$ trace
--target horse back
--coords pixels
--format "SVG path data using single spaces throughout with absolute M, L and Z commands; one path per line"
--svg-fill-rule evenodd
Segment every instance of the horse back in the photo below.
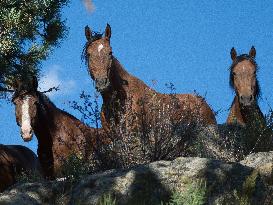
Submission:
M 22 164 L 22 167 L 27 170 L 39 170 L 40 168 L 39 160 L 34 152 L 28 148 L 20 145 L 7 145 L 8 148 L 11 155 L 16 163 Z
M 215 125 L 217 124 L 214 112 L 207 103 L 203 97 L 197 95 L 191 94 L 164 94 L 156 92 L 155 90 L 149 87 L 142 81 L 136 78 L 132 78 L 132 84 L 130 87 L 132 88 L 131 93 L 134 93 L 137 102 L 138 101 L 144 99 L 145 103 L 149 104 L 155 107 L 159 106 L 166 105 L 173 107 L 173 113 L 172 111 L 173 118 L 177 118 L 179 121 L 183 115 L 188 114 L 189 118 L 188 121 L 194 121 L 194 122 L 198 121 L 205 125 Z M 137 93 L 136 89 L 137 87 Z
M 173 117 L 177 117 L 174 115 L 177 115 L 179 119 L 183 116 L 188 117 L 188 121 L 199 122 L 205 125 L 215 125 L 217 124 L 214 112 L 213 111 L 207 103 L 205 99 L 203 97 L 191 94 L 176 94 L 166 95 L 165 93 L 164 97 L 167 105 L 168 104 L 172 104 L 170 105 L 177 109 L 176 110 Z
M 38 159 L 34 153 L 29 149 L 23 146 L 17 145 L 0 145 L 0 192 L 16 182 L 16 175 L 21 173 L 23 171 L 40 171 L 40 167 Z

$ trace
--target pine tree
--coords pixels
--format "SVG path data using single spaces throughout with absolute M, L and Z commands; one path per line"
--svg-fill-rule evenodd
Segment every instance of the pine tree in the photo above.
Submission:
M 57 46 L 62 38 L 65 37 L 67 30 L 65 23 L 61 16 L 61 9 L 69 3 L 69 0 L 1 0 L 0 3 L 0 87 L 2 91 L 12 86 L 15 79 L 28 80 L 33 75 L 39 76 L 40 72 L 39 66 L 42 60 L 45 60 L 52 49 Z

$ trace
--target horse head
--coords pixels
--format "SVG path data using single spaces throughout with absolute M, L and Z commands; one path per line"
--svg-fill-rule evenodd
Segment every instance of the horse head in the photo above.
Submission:
M 16 121 L 18 125 L 21 129 L 21 135 L 24 141 L 29 141 L 32 139 L 33 133 L 33 128 L 37 119 L 37 115 L 38 101 L 39 101 L 37 89 L 38 85 L 37 77 L 33 77 L 32 82 L 30 83 L 24 83 L 21 81 L 16 81 L 14 85 L 15 90 L 14 94 L 12 98 L 12 102 L 14 103 L 15 107 Z
M 111 32 L 111 28 L 109 24 L 107 24 L 105 31 L 105 35 L 103 36 L 99 34 L 92 35 L 92 32 L 88 26 L 85 27 L 85 34 L 87 41 L 85 52 L 86 59 L 88 63 L 88 66 L 89 72 L 92 78 L 95 82 L 95 86 L 97 90 L 97 91 L 102 92 L 106 91 L 109 88 L 110 84 L 110 71 L 112 63 L 112 49 L 110 45 Z
M 254 47 L 252 46 L 251 50 L 250 48 L 249 54 L 243 54 L 237 57 L 237 53 L 234 47 L 230 50 L 231 58 L 233 62 L 230 68 L 230 84 L 233 89 L 234 89 L 239 100 L 240 105 L 245 106 L 250 106 L 257 102 L 256 101 L 256 100 L 259 93 L 259 88 L 258 81 L 256 77 L 257 67 L 257 65 L 255 61 L 256 51 Z

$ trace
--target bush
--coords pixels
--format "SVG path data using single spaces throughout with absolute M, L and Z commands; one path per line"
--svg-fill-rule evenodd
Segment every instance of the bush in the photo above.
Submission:
M 179 191 L 174 192 L 169 203 L 165 204 L 168 205 L 201 205 L 205 204 L 206 200 L 206 184 L 203 180 L 199 180 L 190 184 L 185 188 L 187 189 L 183 192 L 179 192 Z
M 111 194 L 106 194 L 104 195 L 103 196 L 101 200 L 100 200 L 98 205 L 116 205 L 116 199 L 111 196 Z
M 15 175 L 16 182 L 21 183 L 33 183 L 35 182 L 44 180 L 43 176 L 37 171 L 22 171 Z
M 89 163 L 85 161 L 81 155 L 71 154 L 64 162 L 61 167 L 62 172 L 62 176 L 63 176 L 68 180 L 74 182 L 72 181 L 77 181 L 83 176 L 91 172 L 92 172 L 93 168 L 92 167 Z
M 148 99 L 139 99 L 138 104 L 142 109 L 135 113 L 132 107 L 132 102 L 128 101 L 126 105 L 119 102 L 113 102 L 114 106 L 120 108 L 114 113 L 108 113 L 112 116 L 109 129 L 107 128 L 106 132 L 110 141 L 109 145 L 98 148 L 96 156 L 100 156 L 98 161 L 103 162 L 102 169 L 121 168 L 128 168 L 138 164 L 143 164 L 159 160 L 171 160 L 181 156 L 208 156 L 204 142 L 203 136 L 198 137 L 202 124 L 197 118 L 195 123 L 188 123 L 187 118 L 194 113 L 184 113 L 183 119 L 179 121 L 175 121 L 172 117 L 177 110 L 179 101 L 173 93 L 175 89 L 171 83 L 171 103 L 166 105 L 148 104 Z M 100 112 L 98 108 L 98 95 L 94 98 L 90 95 L 83 92 L 80 96 L 80 102 L 74 101 L 70 103 L 71 107 L 80 112 L 85 123 L 89 125 L 97 126 L 101 124 L 99 121 Z M 131 111 L 129 116 L 124 115 L 124 110 Z M 136 126 L 135 120 L 140 120 L 141 126 Z M 200 111 L 197 108 L 196 115 Z M 154 96 L 146 96 L 149 97 L 156 97 Z

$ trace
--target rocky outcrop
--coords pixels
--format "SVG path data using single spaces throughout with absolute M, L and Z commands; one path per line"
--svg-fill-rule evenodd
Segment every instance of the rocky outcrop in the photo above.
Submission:
M 265 181 L 268 185 L 273 186 L 273 151 L 269 151 L 271 152 L 264 152 L 254 153 L 247 156 L 244 160 L 240 162 L 241 164 L 246 166 L 251 167 L 258 171 L 261 176 Z
M 0 194 L 0 205 L 23 205 L 46 204 L 50 205 L 57 204 L 67 204 L 71 205 L 78 204 L 84 205 L 97 204 L 106 196 L 110 195 L 116 200 L 116 204 L 157 204 L 168 202 L 173 193 L 186 193 L 189 187 L 197 182 L 203 182 L 204 198 L 207 204 L 239 204 L 243 202 L 254 205 L 261 204 L 271 204 L 273 200 L 271 190 L 267 183 L 273 178 L 268 178 L 268 172 L 260 178 L 260 174 L 266 173 L 260 167 L 266 167 L 267 171 L 271 164 L 271 175 L 272 173 L 272 152 L 267 153 L 258 153 L 249 156 L 240 163 L 227 163 L 217 160 L 193 157 L 194 158 L 178 158 L 172 161 L 160 161 L 151 163 L 147 165 L 140 165 L 128 170 L 112 170 L 88 176 L 83 177 L 80 181 L 72 182 L 68 180 L 64 181 L 56 181 L 33 183 L 19 184 L 4 193 Z

